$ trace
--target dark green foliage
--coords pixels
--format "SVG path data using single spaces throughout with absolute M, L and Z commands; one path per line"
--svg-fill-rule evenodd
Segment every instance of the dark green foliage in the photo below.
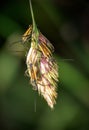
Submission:
M 79 0 L 75 1 L 63 0 L 57 1 L 59 0 L 32 0 L 34 14 L 36 22 L 38 27 L 45 36 L 51 41 L 55 48 L 55 58 L 57 59 L 59 67 L 59 76 L 58 91 L 58 95 L 57 104 L 52 112 L 42 97 L 38 96 L 37 92 L 32 90 L 32 86 L 30 85 L 29 80 L 24 74 L 26 67 L 25 60 L 26 56 L 26 47 L 31 45 L 24 45 L 24 47 L 18 43 L 16 45 L 10 46 L 10 43 L 21 40 L 21 37 L 31 23 L 32 23 L 30 9 L 28 0 L 16 0 L 14 1 L 10 0 L 8 1 L 4 1 L 5 3 L 0 4 L 0 47 L 1 45 L 0 52 L 0 126 L 0 130 L 28 130 L 32 129 L 43 130 L 88 130 L 89 128 L 89 33 L 88 29 L 89 25 L 89 13 L 88 2 Z M 36 106 L 36 113 L 35 110 L 35 104 Z

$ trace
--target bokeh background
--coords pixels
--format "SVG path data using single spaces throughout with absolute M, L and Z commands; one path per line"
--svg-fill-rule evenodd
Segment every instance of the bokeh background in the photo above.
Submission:
M 24 46 L 19 43 L 23 34 L 31 23 L 32 23 L 30 9 L 28 0 L 14 0 L 16 1 L 8 0 L 4 0 L 0 2 L 0 130 L 44 130 L 48 129 L 53 130 L 89 130 L 89 4 L 87 0 L 32 0 L 33 9 L 35 17 L 36 22 L 38 27 L 45 36 L 51 41 L 55 48 L 55 57 L 58 63 L 59 67 L 59 73 L 58 94 L 57 103 L 55 106 L 54 111 L 50 109 L 47 104 L 41 96 L 39 96 L 37 92 L 32 90 L 32 87 L 29 82 L 29 78 L 24 75 L 26 68 L 26 62 L 25 64 L 26 56 L 26 45 Z M 17 44 L 12 44 L 17 41 Z

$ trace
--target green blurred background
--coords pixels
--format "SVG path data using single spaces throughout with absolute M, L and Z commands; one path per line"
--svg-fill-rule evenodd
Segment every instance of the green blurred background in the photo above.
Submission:
M 30 9 L 28 0 L 14 0 L 16 1 L 8 0 L 3 0 L 0 4 L 0 130 L 44 130 L 48 129 L 49 130 L 89 130 L 89 4 L 87 0 L 32 0 L 33 9 L 37 25 L 41 32 L 51 41 L 55 48 L 55 57 L 57 60 L 59 67 L 59 73 L 58 94 L 57 103 L 53 111 L 49 108 L 47 104 L 41 96 L 39 96 L 37 92 L 32 90 L 32 87 L 29 82 L 29 78 L 23 75 L 26 69 L 25 58 L 26 60 L 25 52 L 26 44 L 25 47 L 19 43 L 15 44 L 12 43 L 20 40 L 22 35 L 26 30 L 31 22 L 32 24 Z M 35 104 L 36 106 L 36 113 L 35 110 Z M 10 46 L 10 43 L 14 44 Z

